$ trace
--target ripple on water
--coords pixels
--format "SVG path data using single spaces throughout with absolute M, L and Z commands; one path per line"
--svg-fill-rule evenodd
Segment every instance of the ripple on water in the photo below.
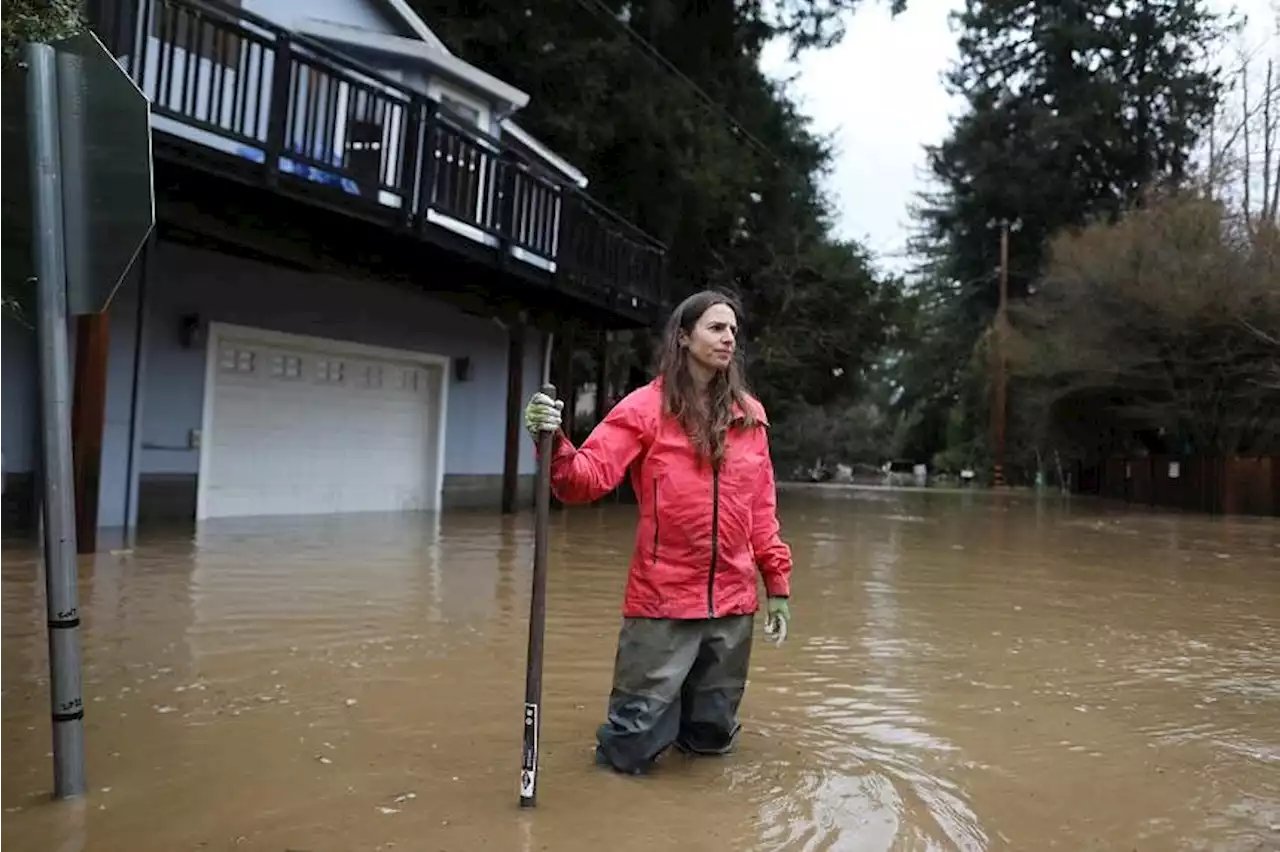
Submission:
M 96 791 L 78 825 L 47 805 L 48 700 L 42 582 L 31 550 L 5 548 L 3 572 L 4 839 L 16 848 L 56 849 L 81 830 L 85 852 L 226 848 L 245 850 L 439 848 L 650 851 L 655 848 L 901 852 L 920 850 L 1175 848 L 1254 852 L 1280 839 L 1280 577 L 1276 525 L 1118 512 L 1085 503 L 993 495 L 834 491 L 820 498 L 783 495 L 782 526 L 796 556 L 792 638 L 783 648 L 756 645 L 738 752 L 723 760 L 666 759 L 654 777 L 635 782 L 595 770 L 589 751 L 608 691 L 634 522 L 634 506 L 554 514 L 544 678 L 544 779 L 536 820 L 521 820 L 513 807 L 533 540 L 530 518 L 471 514 L 230 522 L 207 525 L 194 538 L 155 535 L 129 554 L 85 560 L 81 588 L 89 753 Z
M 987 838 L 969 810 L 955 795 L 924 776 L 898 778 L 870 770 L 860 773 L 847 770 L 810 770 L 794 777 L 788 790 L 775 786 L 760 802 L 762 824 L 759 849 L 782 850 L 842 850 L 876 852 L 895 849 L 944 850 L 986 850 Z

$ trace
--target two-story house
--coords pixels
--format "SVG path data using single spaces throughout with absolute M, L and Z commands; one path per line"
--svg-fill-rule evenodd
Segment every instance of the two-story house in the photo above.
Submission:
M 514 505 L 526 495 L 536 463 L 519 423 L 521 404 L 543 379 L 558 330 L 638 327 L 655 321 L 664 304 L 664 247 L 590 198 L 585 176 L 518 126 L 529 95 L 454 55 L 403 0 L 98 0 L 89 6 L 94 31 L 151 101 L 158 230 L 106 315 L 81 319 L 76 337 L 76 456 L 81 529 L 133 528 L 139 518 L 211 518 L 374 511 L 436 510 L 455 505 Z M 37 458 L 34 345 L 29 334 L 6 322 L 3 358 L 5 501 L 30 501 Z

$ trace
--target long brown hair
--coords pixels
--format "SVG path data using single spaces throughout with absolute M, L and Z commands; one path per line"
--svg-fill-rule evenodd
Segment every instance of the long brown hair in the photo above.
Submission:
M 743 374 L 740 349 L 735 348 L 735 354 L 727 369 L 718 371 L 708 386 L 705 397 L 699 394 L 688 366 L 689 352 L 681 343 L 681 334 L 692 334 L 700 318 L 715 305 L 727 305 L 742 323 L 742 311 L 736 300 L 727 294 L 713 290 L 705 290 L 688 297 L 676 307 L 666 325 L 657 371 L 663 382 L 664 413 L 676 418 L 689 436 L 699 459 L 708 459 L 718 468 L 724 456 L 727 432 L 735 416 L 735 404 L 743 415 L 742 426 L 753 426 L 758 423 Z

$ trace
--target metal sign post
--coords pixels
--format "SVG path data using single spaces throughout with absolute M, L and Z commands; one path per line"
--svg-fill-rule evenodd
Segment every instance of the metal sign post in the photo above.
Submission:
M 31 272 L 35 279 L 35 306 L 39 359 L 44 559 L 47 593 L 55 797 L 81 796 L 86 790 L 78 599 L 78 579 L 71 421 L 72 395 L 68 335 L 68 315 L 105 312 L 155 224 L 149 100 L 91 31 L 51 44 L 33 42 L 25 46 L 26 141 L 29 179 Z
M 28 136 L 33 223 L 32 250 L 37 289 L 36 304 L 41 395 L 43 520 L 48 617 L 55 795 L 61 799 L 85 793 L 82 697 L 71 434 L 71 406 L 67 319 L 66 261 L 63 228 L 62 182 L 57 103 L 56 51 L 48 44 L 32 43 L 26 46 L 28 110 Z

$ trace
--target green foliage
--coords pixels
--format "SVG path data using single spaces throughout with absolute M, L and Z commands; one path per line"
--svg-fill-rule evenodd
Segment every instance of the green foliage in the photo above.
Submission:
M 756 21 L 767 22 L 770 30 L 774 35 L 785 37 L 791 41 L 793 58 L 798 52 L 808 48 L 833 46 L 842 39 L 850 13 L 860 5 L 858 0 L 781 0 L 770 5 L 768 14 L 763 3 L 753 0 L 742 7 L 754 14 Z M 904 11 L 907 5 L 906 0 L 890 0 L 890 9 L 895 15 Z
M 1012 300 L 1031 298 L 1043 268 L 1045 247 L 1063 229 L 1114 220 L 1137 203 L 1148 188 L 1182 183 L 1190 174 L 1190 152 L 1211 119 L 1220 90 L 1219 73 L 1208 58 L 1225 27 L 1199 0 L 972 0 L 955 16 L 960 32 L 960 58 L 948 76 L 949 89 L 964 98 L 968 107 L 944 142 L 927 153 L 936 185 L 916 210 L 920 231 L 915 247 L 927 258 L 919 347 L 905 367 L 906 401 L 917 424 L 904 441 L 919 456 L 946 448 L 954 438 L 945 434 L 950 410 L 959 407 L 971 428 L 963 441 L 977 442 L 987 430 L 979 415 L 985 413 L 986 369 L 961 370 L 991 325 L 998 305 L 999 222 L 1010 221 L 1009 292 Z M 1011 386 L 1010 442 L 1030 446 L 1025 435 L 1017 434 L 1020 387 Z
M 3 0 L 0 10 L 0 27 L 3 31 L 3 64 L 6 71 L 14 67 L 20 56 L 22 45 L 29 41 L 49 42 L 74 35 L 83 29 L 85 25 L 80 2 L 76 0 Z
M 24 44 L 31 41 L 51 42 L 74 35 L 84 28 L 85 22 L 81 12 L 81 3 L 74 0 L 0 0 L 0 29 L 3 33 L 3 68 L 6 97 L 20 97 L 20 91 L 15 93 L 13 87 L 22 85 L 18 66 Z M 25 265 L 16 258 L 27 250 L 10 244 L 13 239 L 26 240 L 28 229 L 14 221 L 5 220 L 5 250 L 10 253 L 3 280 L 3 290 L 0 294 L 0 316 L 26 327 L 32 327 L 33 284 L 21 272 Z M 7 151 L 6 168 L 23 163 L 22 154 L 15 157 L 13 151 Z M 6 180 L 23 182 L 23 178 L 6 171 Z M 6 209 L 6 216 L 25 215 L 25 211 L 19 213 Z
M 781 35 L 799 49 L 824 45 L 839 37 L 838 17 L 855 3 L 793 0 L 766 9 L 753 3 L 652 0 L 606 6 L 591 0 L 548 0 L 535 4 L 513 0 L 447 1 L 420 8 L 453 51 L 528 92 L 532 99 L 517 121 L 592 178 L 591 193 L 667 244 L 675 297 L 712 285 L 738 293 L 744 304 L 744 342 L 752 381 L 780 434 L 798 435 L 794 453 L 811 458 L 828 451 L 829 441 L 807 426 L 787 427 L 790 418 L 842 418 L 864 389 L 866 372 L 890 338 L 900 299 L 896 285 L 875 273 L 863 248 L 831 237 L 832 209 L 818 187 L 831 165 L 831 148 L 798 112 L 786 88 L 761 74 L 758 59 L 765 42 Z M 636 36 L 653 45 L 725 111 L 710 106 L 649 52 Z M 632 30 L 605 19 L 609 14 Z
M 792 406 L 783 420 L 771 430 L 771 452 L 780 475 L 796 478 L 806 478 L 813 467 L 818 466 L 829 469 L 838 464 L 877 468 L 885 459 L 885 449 L 891 441 L 891 423 L 875 405 L 866 401 L 843 405 L 819 406 L 802 403 Z

